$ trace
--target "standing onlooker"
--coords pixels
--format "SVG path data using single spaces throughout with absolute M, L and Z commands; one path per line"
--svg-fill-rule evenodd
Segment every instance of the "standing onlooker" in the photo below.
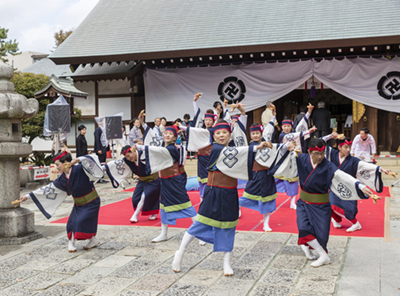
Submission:
M 306 105 L 301 105 L 300 108 L 300 113 L 296 115 L 294 122 L 294 124 L 293 129 L 296 130 L 297 125 L 298 125 L 305 115 L 307 111 L 307 109 Z M 307 119 L 308 128 L 310 128 L 310 121 L 311 120 Z
M 320 138 L 325 136 L 329 134 L 330 126 L 330 115 L 329 111 L 325 108 L 325 103 L 323 102 L 319 102 L 318 105 L 318 109 L 313 111 L 312 116 L 313 124 L 318 128 L 315 132 L 315 136 L 316 138 Z
M 143 134 L 140 128 L 141 124 L 139 120 L 139 118 L 135 118 L 131 121 L 133 122 L 133 126 L 129 134 L 129 143 L 132 147 L 136 144 L 143 144 Z
M 182 123 L 183 126 L 188 127 L 186 126 L 191 126 L 192 122 L 191 120 L 190 122 L 190 116 L 189 114 L 185 114 L 183 118 L 184 118 L 184 121 Z M 184 140 L 185 142 L 186 138 L 186 132 L 183 132 L 182 135 L 182 140 Z
M 159 128 L 160 128 L 160 131 L 162 137 L 165 130 L 167 123 L 167 121 L 165 117 L 161 117 L 160 120 L 161 120 Z
M 99 159 L 100 162 L 102 163 L 106 162 L 106 153 L 109 149 L 108 145 L 108 141 L 106 139 L 105 134 L 103 134 L 104 124 L 104 118 L 99 119 L 99 125 L 96 129 L 94 133 L 94 142 L 95 140 L 94 146 L 94 150 Z
M 272 102 L 270 101 L 269 100 L 266 104 L 266 108 L 264 112 L 262 113 L 261 120 L 263 126 L 267 125 L 271 120 L 272 116 L 273 116 L 272 111 L 269 107 L 271 106 Z M 280 129 L 278 125 L 278 122 L 275 118 L 275 121 L 274 126 L 278 128 L 279 131 Z
M 155 134 L 158 139 L 158 140 L 163 141 L 163 136 L 160 129 L 161 121 L 161 119 L 157 117 L 158 118 L 155 118 L 154 122 L 154 126 L 153 130 Z
M 120 159 L 122 155 L 121 154 L 122 148 L 128 145 L 126 140 L 125 131 L 125 127 L 126 126 L 122 125 L 122 138 L 118 139 L 116 139 L 116 144 L 117 152 L 116 159 Z
M 221 102 L 217 101 L 216 102 L 215 101 L 213 105 L 214 111 L 213 109 L 214 114 L 216 114 L 217 115 L 219 119 L 223 119 L 223 110 Z M 222 112 L 222 116 L 221 114 Z
M 360 134 L 355 137 L 352 143 L 351 150 L 351 155 L 356 157 L 366 162 L 371 162 L 371 158 L 370 156 L 372 152 L 372 162 L 376 163 L 375 162 L 376 146 L 375 141 L 372 135 L 369 134 L 369 132 L 368 128 L 364 127 L 360 129 Z
M 272 103 L 273 102 L 269 101 L 266 104 L 266 108 L 261 117 L 261 122 L 263 127 L 269 123 L 270 122 L 273 115 L 271 110 L 270 107 Z M 279 132 L 281 130 L 278 124 L 278 122 L 275 118 L 274 127 L 277 128 Z M 272 139 L 275 139 L 276 135 L 276 132 L 274 128 L 274 132 L 272 136 Z M 272 141 L 275 142 L 275 140 Z
M 179 118 L 177 118 L 174 122 L 173 120 L 172 126 L 176 131 L 178 135 L 177 140 L 174 142 L 179 145 L 182 143 L 182 137 L 183 131 L 179 129 L 179 127 L 182 123 L 182 120 Z
M 86 128 L 84 125 L 80 125 L 78 128 L 79 133 L 80 133 L 76 139 L 76 157 L 78 157 L 83 156 L 88 154 L 87 147 L 87 142 L 85 136 L 86 132 Z

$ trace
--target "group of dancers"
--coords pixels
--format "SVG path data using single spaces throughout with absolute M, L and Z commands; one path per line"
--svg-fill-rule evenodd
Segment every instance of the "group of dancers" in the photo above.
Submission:
M 330 263 L 327 248 L 331 220 L 335 228 L 341 228 L 340 220 L 345 218 L 352 223 L 349 232 L 362 229 L 356 218 L 358 199 L 377 198 L 369 188 L 380 193 L 383 189 L 381 172 L 388 174 L 389 170 L 361 161 L 350 155 L 351 141 L 334 133 L 321 139 L 313 138 L 309 141 L 307 151 L 304 140 L 316 129 L 308 127 L 307 121 L 314 107 L 309 105 L 307 114 L 297 126 L 296 131 L 292 131 L 293 123 L 287 119 L 282 123 L 283 131 L 279 138 L 280 143 L 272 143 L 276 111 L 275 106 L 271 105 L 273 116 L 265 127 L 255 123 L 250 126 L 251 143 L 247 143 L 246 134 L 247 116 L 242 104 L 234 105 L 242 114 L 231 118 L 225 104 L 221 120 L 213 109 L 206 110 L 203 120 L 199 119 L 201 111 L 197 104 L 202 94 L 195 94 L 193 102 L 195 117 L 191 126 L 176 125 L 167 127 L 163 134 L 163 142 L 154 140 L 154 131 L 145 124 L 143 114 L 139 118 L 145 130 L 143 145 L 126 146 L 121 150 L 124 157 L 101 166 L 96 156 L 87 155 L 74 159 L 66 152 L 60 152 L 53 158 L 61 175 L 52 183 L 20 198 L 21 203 L 30 197 L 46 217 L 50 218 L 68 194 L 74 197 L 74 206 L 67 223 L 68 251 L 76 252 L 75 240 L 88 240 L 84 248 L 89 249 L 98 245 L 99 241 L 96 237 L 100 199 L 93 184 L 94 180 L 101 179 L 105 170 L 115 188 L 124 180 L 133 173 L 139 177 L 132 199 L 134 213 L 130 220 L 133 224 L 137 222 L 139 214 L 148 215 L 150 220 L 156 219 L 157 214 L 161 213 L 161 234 L 151 241 L 155 243 L 167 240 L 168 225 L 175 225 L 177 219 L 191 218 L 193 222 L 184 235 L 179 249 L 175 254 L 171 269 L 180 272 L 186 248 L 196 236 L 201 244 L 213 244 L 213 252 L 224 252 L 223 270 L 226 276 L 234 275 L 229 261 L 234 244 L 235 232 L 240 216 L 240 208 L 244 207 L 259 211 L 264 219 L 263 229 L 267 232 L 273 231 L 269 225 L 270 214 L 276 210 L 277 190 L 286 192 L 291 198 L 290 207 L 296 210 L 299 235 L 298 242 L 308 259 L 315 260 L 311 265 L 317 267 Z M 186 189 L 187 176 L 184 167 L 187 151 L 196 151 L 198 156 L 198 178 L 201 203 L 197 214 L 188 196 Z M 248 180 L 243 196 L 239 198 L 237 188 L 237 179 Z M 186 132 L 186 147 L 175 143 L 180 132 Z M 332 138 L 337 140 L 338 150 L 333 149 L 325 143 Z M 300 198 L 295 202 L 300 184 Z M 311 250 L 317 251 L 318 257 Z

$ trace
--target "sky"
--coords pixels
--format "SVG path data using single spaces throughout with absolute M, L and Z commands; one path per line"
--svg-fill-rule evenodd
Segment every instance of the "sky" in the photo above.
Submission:
M 49 54 L 51 50 L 54 50 L 55 44 L 54 34 L 61 29 L 65 31 L 76 29 L 84 19 L 100 0 L 18 0 L 14 0 L 8 1 L 2 0 L 0 3 L 0 27 L 9 29 L 7 40 L 14 39 L 18 42 L 20 51 L 31 51 Z

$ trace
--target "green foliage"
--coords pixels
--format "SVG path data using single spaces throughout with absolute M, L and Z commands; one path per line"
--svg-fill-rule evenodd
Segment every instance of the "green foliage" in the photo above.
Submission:
M 65 31 L 65 32 L 61 29 L 60 31 L 55 33 L 54 35 L 56 46 L 57 49 L 72 33 L 72 30 L 68 31 Z
M 49 80 L 48 76 L 41 74 L 26 73 L 22 73 L 17 71 L 11 80 L 14 83 L 16 92 L 23 95 L 28 98 L 34 97 L 34 92 L 43 89 L 47 84 Z M 22 120 L 22 137 L 28 137 L 28 143 L 31 143 L 35 137 L 46 138 L 42 135 L 43 133 L 43 129 L 46 107 L 49 103 L 49 99 L 39 99 L 39 112 L 34 118 Z
M 50 166 L 52 163 L 52 156 L 51 154 L 46 156 L 46 154 L 44 153 L 38 153 L 37 151 L 33 151 L 33 156 L 29 158 L 30 162 L 31 162 L 35 164 L 35 166 Z
M 71 117 L 71 126 L 77 122 L 81 120 L 82 112 L 79 108 L 75 108 L 73 109 L 74 113 Z
M 19 54 L 18 44 L 16 40 L 12 40 L 6 41 L 7 37 L 8 29 L 2 28 L 0 26 L 0 59 L 5 63 L 9 61 L 4 57 L 9 54 L 10 54 L 14 55 Z

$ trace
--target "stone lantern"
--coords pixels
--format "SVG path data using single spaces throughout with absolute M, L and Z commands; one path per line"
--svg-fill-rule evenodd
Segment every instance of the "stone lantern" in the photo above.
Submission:
M 21 244 L 42 236 L 34 231 L 34 213 L 26 208 L 16 207 L 11 202 L 20 198 L 20 185 L 19 158 L 28 156 L 32 151 L 32 145 L 21 142 L 22 136 L 21 119 L 31 118 L 37 115 L 39 109 L 39 105 L 37 99 L 28 99 L 22 95 L 18 94 L 14 91 L 14 85 L 10 80 L 14 74 L 13 68 L 0 60 L 0 245 L 9 244 Z

